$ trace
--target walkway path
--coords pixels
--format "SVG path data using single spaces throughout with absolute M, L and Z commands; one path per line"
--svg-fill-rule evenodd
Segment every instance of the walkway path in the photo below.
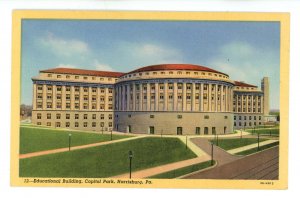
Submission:
M 114 143 L 127 141 L 135 139 L 137 139 L 145 137 L 146 136 L 136 136 L 134 137 L 121 139 L 110 141 L 101 142 L 84 145 L 75 146 L 71 147 L 71 150 L 75 150 L 88 148 L 93 147 L 110 144 Z M 44 151 L 32 152 L 34 153 L 21 154 L 19 155 L 19 159 L 21 159 L 33 157 L 45 155 L 57 153 L 65 152 L 69 151 L 69 147 L 65 148 L 63 148 L 48 150 Z
M 213 157 L 217 162 L 217 166 L 219 166 L 236 160 L 242 157 L 238 156 L 235 156 L 228 153 L 224 150 L 216 146 L 214 146 L 213 149 Z M 201 138 L 194 138 L 190 140 L 195 144 L 195 145 L 199 147 L 206 153 L 210 155 L 211 155 L 211 149 L 212 147 L 210 142 L 209 141 L 209 140 Z
M 188 166 L 196 164 L 210 160 L 210 156 L 208 155 L 202 155 L 202 156 L 195 158 L 172 163 L 155 167 L 146 169 L 140 171 L 136 171 L 131 174 L 131 178 L 146 178 L 155 175 L 170 171 L 174 170 Z M 113 178 L 129 178 L 129 173 L 124 174 L 111 177 Z
M 249 156 L 247 156 L 237 160 L 212 169 L 193 174 L 189 174 L 188 176 L 184 177 L 184 179 L 244 179 L 242 180 L 249 179 L 254 180 L 263 179 L 270 180 L 274 179 L 278 179 L 279 169 L 279 147 L 277 146 L 272 148 L 271 148 Z
M 258 145 L 259 144 L 256 143 L 252 144 L 245 146 L 233 149 L 227 151 L 228 153 L 233 154 L 237 153 L 251 149 L 256 148 Z M 260 147 L 261 146 L 267 145 L 275 142 L 278 142 L 278 140 L 267 140 L 259 143 Z

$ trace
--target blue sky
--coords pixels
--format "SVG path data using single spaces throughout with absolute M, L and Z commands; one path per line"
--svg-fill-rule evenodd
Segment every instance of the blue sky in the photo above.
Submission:
M 279 109 L 279 84 L 280 24 L 276 22 L 234 22 L 168 21 L 147 21 L 93 20 L 22 20 L 22 80 L 21 103 L 32 104 L 32 84 L 31 77 L 37 76 L 39 70 L 57 67 L 63 67 L 128 72 L 142 66 L 165 63 L 186 63 L 206 66 L 228 74 L 232 80 L 237 80 L 260 86 L 261 79 L 265 76 L 270 77 L 270 109 Z

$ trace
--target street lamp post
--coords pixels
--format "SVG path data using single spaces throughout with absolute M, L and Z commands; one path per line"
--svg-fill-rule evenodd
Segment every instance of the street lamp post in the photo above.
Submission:
M 215 143 L 211 142 L 211 167 L 213 164 L 213 150 L 214 144 Z
M 128 156 L 129 154 L 129 161 L 130 159 L 129 166 L 129 177 L 131 180 L 131 175 L 132 161 L 133 155 L 133 151 L 130 150 Z
M 69 152 L 71 149 L 71 135 L 73 134 L 69 134 Z
M 259 140 L 260 136 L 259 134 L 260 134 L 258 131 L 257 136 L 258 146 L 258 150 L 260 150 Z

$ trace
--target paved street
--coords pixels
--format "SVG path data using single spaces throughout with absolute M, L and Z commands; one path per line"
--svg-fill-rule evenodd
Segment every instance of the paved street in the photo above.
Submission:
M 277 145 L 276 147 L 260 152 L 256 154 L 240 158 L 234 161 L 229 162 L 225 163 L 224 162 L 220 164 L 215 168 L 205 171 L 197 173 L 184 177 L 186 179 L 253 179 L 257 180 L 262 179 L 273 180 L 278 179 L 279 169 L 278 170 L 279 162 L 279 148 Z

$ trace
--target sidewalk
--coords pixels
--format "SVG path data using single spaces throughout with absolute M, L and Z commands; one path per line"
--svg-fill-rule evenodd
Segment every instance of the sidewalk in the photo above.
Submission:
M 103 142 L 95 143 L 84 145 L 75 146 L 71 147 L 71 151 L 75 150 L 82 149 L 99 146 L 104 145 L 121 142 L 137 139 L 145 137 L 146 136 L 135 136 L 135 137 L 120 139 L 111 141 L 107 141 Z M 19 155 L 19 159 L 29 158 L 39 156 L 51 154 L 65 152 L 69 151 L 69 150 L 68 146 L 67 148 L 61 148 L 49 150 L 44 151 L 32 152 L 34 153 L 21 154 Z
M 176 162 L 168 164 L 155 167 L 142 170 L 133 172 L 131 175 L 131 178 L 137 178 L 141 179 L 142 178 L 146 178 L 155 175 L 170 171 L 174 170 L 188 166 L 203 162 L 207 161 L 211 159 L 209 155 L 201 155 L 203 156 L 187 160 Z M 112 178 L 129 178 L 129 173 L 124 174 L 111 177 Z
M 227 151 L 228 153 L 233 154 L 248 150 L 254 148 L 256 148 L 258 145 L 256 142 L 255 144 L 251 144 L 243 147 L 235 148 L 237 149 L 232 149 Z M 278 140 L 267 140 L 259 143 L 260 146 L 262 146 L 276 142 L 278 142 Z
M 194 144 L 191 140 L 193 137 L 194 136 L 186 136 L 188 137 L 182 136 L 176 136 L 185 144 L 186 144 L 186 140 L 187 140 L 187 144 L 188 148 L 192 150 L 198 157 L 205 155 L 206 155 L 208 154 L 201 149 L 201 148 Z

